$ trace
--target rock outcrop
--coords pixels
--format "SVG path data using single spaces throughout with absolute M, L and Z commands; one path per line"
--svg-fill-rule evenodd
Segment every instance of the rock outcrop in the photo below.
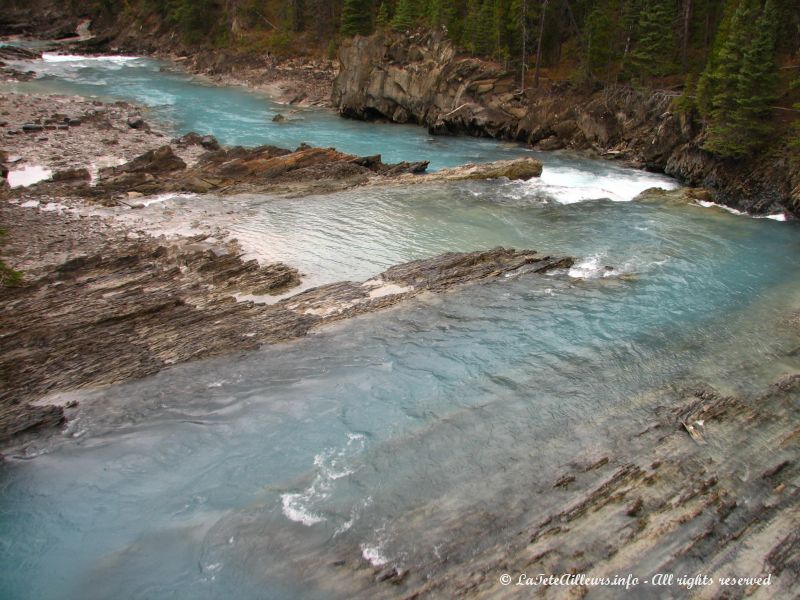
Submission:
M 463 133 L 525 142 L 543 150 L 574 149 L 594 156 L 624 160 L 629 165 L 669 174 L 690 185 L 713 189 L 717 201 L 755 214 L 786 210 L 800 216 L 800 170 L 784 152 L 766 151 L 746 160 L 724 160 L 703 151 L 704 129 L 691 115 L 673 109 L 674 95 L 662 92 L 646 93 L 625 87 L 611 87 L 595 92 L 582 91 L 565 82 L 549 84 L 538 90 L 519 91 L 519 81 L 498 64 L 459 56 L 442 32 L 406 35 L 382 32 L 369 37 L 356 37 L 343 43 L 340 52 L 341 70 L 334 83 L 331 100 L 343 116 L 360 119 L 381 119 L 422 124 L 435 134 Z
M 401 174 L 389 180 L 389 182 L 402 185 L 421 184 L 437 182 L 500 179 L 519 180 L 526 181 L 540 176 L 543 170 L 542 162 L 530 157 L 525 157 L 520 159 L 502 160 L 486 163 L 470 163 L 456 167 L 444 169 L 421 176 L 414 176 L 407 174 Z M 370 183 L 377 185 L 386 184 L 388 180 L 373 178 Z
M 504 178 L 523 180 L 541 176 L 542 163 L 530 157 L 479 164 L 469 164 L 424 175 L 428 161 L 406 162 L 387 164 L 382 162 L 380 155 L 361 157 L 340 152 L 332 148 L 319 148 L 303 145 L 293 151 L 268 145 L 253 148 L 221 147 L 213 137 L 188 134 L 174 142 L 177 147 L 196 145 L 213 149 L 201 154 L 190 167 L 178 156 L 171 145 L 165 145 L 151 150 L 119 166 L 101 169 L 97 181 L 91 182 L 88 170 L 79 168 L 57 171 L 49 180 L 13 192 L 20 197 L 80 196 L 107 204 L 124 203 L 144 195 L 175 192 L 232 194 L 246 192 L 261 192 L 294 196 L 337 191 L 368 183 L 381 184 Z
M 332 102 L 344 116 L 362 119 L 382 118 L 402 123 L 410 122 L 425 125 L 438 134 L 459 132 L 496 137 L 514 137 L 517 122 L 525 108 L 512 75 L 498 66 L 477 59 L 457 57 L 452 45 L 442 32 L 405 36 L 381 32 L 371 37 L 356 37 L 343 43 L 340 53 L 341 70 L 333 85 Z
M 59 424 L 61 409 L 30 406 L 31 402 L 53 392 L 114 383 L 155 373 L 166 366 L 203 357 L 246 350 L 303 336 L 314 327 L 391 306 L 425 292 L 441 292 L 475 282 L 547 272 L 572 266 L 572 259 L 500 248 L 486 251 L 447 254 L 394 267 L 365 282 L 341 282 L 306 290 L 271 304 L 237 301 L 236 295 L 284 295 L 301 282 L 297 270 L 280 263 L 264 265 L 243 258 L 237 244 L 217 242 L 206 235 L 174 241 L 144 237 L 133 239 L 112 228 L 92 229 L 86 219 L 64 213 L 37 212 L 4 203 L 0 205 L 1 222 L 17 222 L 9 241 L 15 248 L 51 256 L 26 258 L 26 279 L 21 286 L 0 289 L 0 431 L 0 442 L 34 428 Z M 63 260 L 63 248 L 79 248 L 81 252 Z

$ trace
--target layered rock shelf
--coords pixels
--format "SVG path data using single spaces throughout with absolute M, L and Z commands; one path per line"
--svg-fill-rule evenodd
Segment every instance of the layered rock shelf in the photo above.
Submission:
M 0 378 L 5 382 L 0 397 L 0 443 L 35 427 L 60 423 L 61 407 L 31 407 L 29 403 L 53 392 L 115 383 L 152 374 L 167 366 L 199 358 L 255 348 L 304 336 L 312 329 L 331 322 L 386 308 L 425 292 L 445 292 L 455 287 L 510 275 L 539 274 L 572 266 L 572 259 L 500 248 L 488 251 L 453 253 L 396 266 L 363 283 L 342 282 L 311 289 L 270 304 L 236 300 L 236 294 L 263 296 L 287 293 L 301 281 L 297 270 L 280 263 L 264 265 L 243 258 L 237 245 L 200 236 L 171 240 L 148 238 L 129 240 L 125 234 L 103 223 L 66 214 L 35 212 L 5 203 L 2 208 L 3 222 L 16 222 L 31 229 L 14 229 L 10 243 L 17 246 L 31 245 L 42 255 L 26 257 L 31 269 L 22 286 L 0 289 Z M 64 262 L 58 260 L 65 247 L 79 250 Z

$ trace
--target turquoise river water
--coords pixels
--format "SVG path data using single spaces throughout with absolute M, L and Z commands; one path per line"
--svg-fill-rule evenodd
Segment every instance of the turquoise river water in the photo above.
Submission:
M 677 382 L 704 381 L 728 391 L 755 390 L 783 373 L 800 371 L 796 334 L 785 324 L 800 313 L 800 233 L 796 223 L 748 218 L 701 206 L 630 201 L 645 187 L 675 187 L 669 178 L 564 155 L 543 154 L 543 179 L 527 183 L 496 181 L 358 189 L 331 195 L 291 200 L 260 196 L 168 198 L 148 205 L 141 215 L 166 227 L 201 220 L 223 224 L 253 256 L 284 261 L 301 269 L 308 285 L 369 277 L 394 264 L 447 251 L 509 246 L 577 256 L 576 267 L 551 276 L 514 278 L 418 299 L 390 310 L 341 323 L 293 343 L 171 368 L 145 380 L 74 395 L 82 404 L 64 434 L 0 465 L 0 597 L 36 600 L 112 598 L 347 598 L 347 590 L 311 577 L 339 559 L 412 567 L 446 553 L 465 556 L 501 539 L 535 503 L 521 482 L 537 477 L 550 482 L 577 451 L 596 446 L 611 415 L 646 416 L 648 394 Z M 528 154 L 527 148 L 484 140 L 430 137 L 420 128 L 351 122 L 319 109 L 302 109 L 296 122 L 273 124 L 270 116 L 286 109 L 253 92 L 207 86 L 148 59 L 82 59 L 49 56 L 33 65 L 41 77 L 23 89 L 126 99 L 144 103 L 177 130 L 215 134 L 223 143 L 295 145 L 302 141 L 361 154 L 382 153 L 387 161 L 430 159 L 434 168 Z M 505 515 L 504 526 L 488 528 L 478 537 L 459 528 L 475 514 Z

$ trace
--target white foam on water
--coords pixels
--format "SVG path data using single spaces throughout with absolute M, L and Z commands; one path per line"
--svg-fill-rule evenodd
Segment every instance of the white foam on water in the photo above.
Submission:
M 378 567 L 386 565 L 390 560 L 383 554 L 383 550 L 380 545 L 372 546 L 363 543 L 361 546 L 362 553 L 362 557 L 374 566 Z
M 188 199 L 196 197 L 197 193 L 165 193 L 141 199 L 139 202 L 146 207 L 153 204 L 162 203 L 175 199 Z
M 325 521 L 325 518 L 308 510 L 306 506 L 309 502 L 315 498 L 315 490 L 312 486 L 306 493 L 288 494 L 283 494 L 281 498 L 283 514 L 292 521 L 300 523 L 306 526 L 310 526 Z
M 556 166 L 548 168 L 546 165 L 541 177 L 530 180 L 524 184 L 528 191 L 553 200 L 561 204 L 572 204 L 591 200 L 606 199 L 618 202 L 629 202 L 646 190 L 654 187 L 670 190 L 679 187 L 678 182 L 665 176 L 641 171 L 615 170 L 610 172 L 598 173 L 572 167 Z
M 49 63 L 76 62 L 110 62 L 116 64 L 124 64 L 132 61 L 139 60 L 140 57 L 132 56 L 115 55 L 107 56 L 90 56 L 63 54 L 47 53 L 43 53 L 42 58 L 43 61 Z
M 740 216 L 742 215 L 747 216 L 747 213 L 738 210 L 727 206 L 709 201 L 696 200 L 696 205 L 706 208 L 716 208 L 721 209 L 735 215 Z
M 608 269 L 602 264 L 600 255 L 592 255 L 573 265 L 568 272 L 568 276 L 578 279 L 593 279 L 601 277 L 609 277 L 619 274 L 615 269 Z
M 35 208 L 39 207 L 40 203 L 38 200 L 28 200 L 19 205 L 23 208 Z
M 757 219 L 768 219 L 783 222 L 787 221 L 786 213 L 776 213 L 768 215 L 750 215 L 747 213 L 722 204 L 715 203 L 710 201 L 696 200 L 695 205 L 706 208 L 717 208 L 738 216 L 744 216 Z
M 359 454 L 364 450 L 366 442 L 365 435 L 349 433 L 346 445 L 340 449 L 329 448 L 314 457 L 315 476 L 310 486 L 302 492 L 281 494 L 282 513 L 290 520 L 309 526 L 326 521 L 326 518 L 319 513 L 320 505 L 331 496 L 336 481 L 357 472 L 350 464 L 351 459 Z
M 761 218 L 773 220 L 781 222 L 783 222 L 787 221 L 787 219 L 785 213 L 775 213 L 777 214 L 773 214 L 761 216 L 754 217 L 757 218 Z
M 52 171 L 44 167 L 37 165 L 30 165 L 22 168 L 9 171 L 8 176 L 8 183 L 12 188 L 29 186 L 49 178 L 52 175 Z

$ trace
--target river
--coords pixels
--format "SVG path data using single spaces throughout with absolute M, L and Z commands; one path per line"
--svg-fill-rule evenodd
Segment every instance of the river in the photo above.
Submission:
M 101 390 L 72 394 L 82 405 L 64 434 L 38 447 L 35 454 L 0 466 L 0 588 L 8 598 L 47 600 L 78 598 L 348 598 L 347 585 L 322 579 L 337 559 L 414 568 L 443 555 L 467 556 L 501 540 L 539 509 L 526 484 L 534 477 L 549 482 L 582 449 L 597 447 L 615 419 L 647 419 L 649 394 L 666 386 L 701 380 L 728 392 L 755 390 L 782 374 L 800 371 L 796 331 L 783 324 L 800 310 L 800 239 L 796 223 L 751 218 L 693 205 L 631 201 L 642 189 L 678 185 L 665 177 L 562 154 L 534 154 L 544 162 L 543 178 L 530 182 L 494 181 L 359 189 L 298 200 L 266 196 L 176 197 L 148 205 L 142 218 L 166 226 L 205 218 L 225 225 L 251 255 L 299 267 L 308 286 L 346 279 L 363 280 L 394 264 L 446 252 L 506 246 L 577 256 L 577 264 L 569 272 L 538 278 L 517 278 L 419 298 L 393 309 L 341 323 L 298 341 L 257 351 L 173 367 L 149 378 Z M 429 159 L 433 168 L 532 154 L 521 146 L 467 138 L 431 138 L 419 127 L 349 122 L 321 109 L 300 109 L 288 123 L 273 123 L 270 116 L 290 110 L 254 92 L 206 85 L 153 60 L 135 58 L 71 59 L 51 56 L 35 66 L 41 77 L 14 89 L 141 101 L 177 131 L 209 133 L 230 144 L 324 145 L 359 154 L 382 153 L 385 161 Z M 479 513 L 490 523 L 477 537 L 472 528 Z

